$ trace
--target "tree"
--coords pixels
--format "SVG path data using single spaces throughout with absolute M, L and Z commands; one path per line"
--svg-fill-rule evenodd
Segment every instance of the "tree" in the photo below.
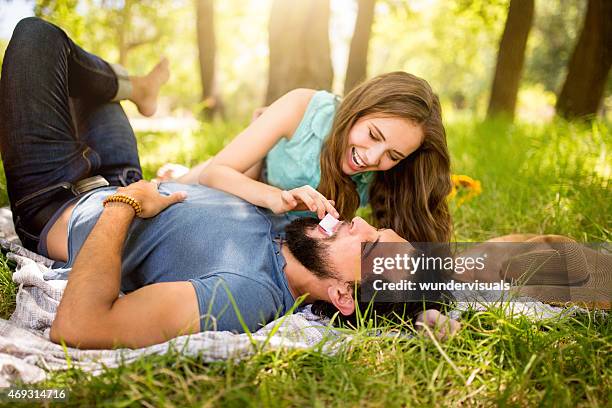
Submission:
M 265 104 L 269 104 L 290 90 L 300 87 L 305 87 L 317 89 L 331 89 L 333 74 L 330 52 L 330 45 L 328 32 L 330 13 L 329 0 L 274 0 L 271 10 L 269 28 L 269 76 Z
M 159 3 L 153 0 L 89 0 L 80 4 L 77 0 L 35 0 L 35 15 L 59 25 L 68 31 L 74 40 L 81 44 L 87 28 L 95 27 L 97 31 L 104 31 L 104 40 L 100 41 L 104 43 L 111 42 L 116 47 L 118 54 L 117 62 L 124 66 L 128 65 L 128 56 L 131 51 L 144 45 L 157 43 L 161 38 L 165 27 L 168 23 L 167 18 L 158 11 Z M 76 9 L 80 5 L 87 12 L 82 16 Z M 97 46 L 90 50 L 98 53 Z M 107 31 L 111 37 L 106 38 Z
M 114 27 L 117 37 L 117 41 L 119 54 L 118 63 L 124 66 L 126 65 L 128 53 L 132 50 L 147 44 L 156 42 L 160 37 L 160 32 L 156 28 L 154 24 L 147 24 L 143 27 L 134 27 L 133 20 L 134 20 L 133 9 L 138 3 L 133 0 L 124 0 L 121 6 L 116 9 L 117 19 L 117 23 Z
M 213 0 L 196 0 L 196 16 L 197 38 L 199 57 L 200 74 L 202 90 L 201 101 L 203 105 L 202 112 L 203 118 L 207 119 L 211 119 L 217 111 L 221 108 L 220 99 L 214 92 L 215 67 L 216 45 L 214 23 L 214 7 Z
M 581 25 L 587 3 L 583 0 L 548 0 L 536 3 L 536 17 L 530 34 L 530 38 L 522 80 L 531 84 L 542 84 L 545 90 L 554 93 L 558 93 L 562 86 L 567 72 L 567 67 L 572 51 L 580 33 Z
M 43 18 L 48 21 L 69 29 L 72 39 L 78 42 L 82 40 L 84 28 L 84 19 L 77 11 L 78 0 L 36 0 L 34 4 L 34 15 Z
M 516 101 L 525 57 L 525 49 L 535 10 L 534 0 L 511 0 L 505 27 L 501 38 L 487 115 L 489 117 L 501 114 L 513 118 L 516 105 Z
M 375 4 L 375 0 L 358 0 L 358 12 L 353 35 L 351 42 L 348 62 L 344 86 L 344 94 L 346 94 L 353 88 L 367 77 L 367 62 L 369 43 L 374 15 Z
M 556 107 L 558 114 L 566 118 L 576 118 L 595 114 L 601 102 L 612 61 L 612 2 L 608 0 L 589 0 L 582 30 L 569 63 L 567 76 L 557 101 Z

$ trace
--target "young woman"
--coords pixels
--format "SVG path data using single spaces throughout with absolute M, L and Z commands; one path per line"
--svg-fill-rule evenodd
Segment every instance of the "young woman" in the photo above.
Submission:
M 208 163 L 200 164 L 178 182 L 196 182 L 225 191 L 278 214 L 299 210 L 310 210 L 322 218 L 326 212 L 347 219 L 354 215 L 359 206 L 371 205 L 374 224 L 382 228 L 392 228 L 406 239 L 415 242 L 439 242 L 450 241 L 451 221 L 445 197 L 451 192 L 450 162 L 438 98 L 425 80 L 404 72 L 392 72 L 375 77 L 351 91 L 343 100 L 325 91 L 296 89 L 278 99 Z M 292 219 L 296 213 L 289 213 L 286 220 Z

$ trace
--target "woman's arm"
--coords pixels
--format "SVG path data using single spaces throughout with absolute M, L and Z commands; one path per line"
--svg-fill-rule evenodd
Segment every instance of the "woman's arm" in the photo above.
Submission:
M 172 181 L 184 184 L 198 184 L 199 182 L 200 175 L 205 168 L 211 163 L 212 158 L 207 160 L 196 165 L 190 169 L 185 168 L 184 166 L 171 163 L 162 166 L 158 172 L 158 178 L 162 181 Z M 261 172 L 262 161 L 261 160 L 244 173 L 248 177 L 255 180 L 258 180 Z M 175 170 L 169 166 L 176 166 L 180 172 L 184 169 L 186 173 L 174 179 L 171 175 Z
M 207 160 L 196 165 L 191 168 L 188 168 L 182 165 L 174 163 L 167 163 L 158 169 L 157 174 L 157 181 L 172 181 L 185 184 L 198 184 L 200 175 L 204 168 L 206 168 L 213 158 Z M 263 160 L 261 160 L 244 173 L 250 178 L 258 181 L 260 178 Z M 252 115 L 251 123 L 255 121 L 268 107 L 264 106 L 255 109 Z
M 200 175 L 199 182 L 203 184 L 238 196 L 256 205 L 272 209 L 281 198 L 281 190 L 248 177 L 245 173 L 251 168 L 261 162 L 276 143 L 283 137 L 289 137 L 294 133 L 302 118 L 314 91 L 307 89 L 296 89 L 288 93 L 273 103 L 253 122 L 219 153 L 214 157 L 209 165 L 204 168 Z

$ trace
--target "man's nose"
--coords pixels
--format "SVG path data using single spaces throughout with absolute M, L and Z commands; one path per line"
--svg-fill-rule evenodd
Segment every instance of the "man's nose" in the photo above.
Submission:
M 359 217 L 354 217 L 351 222 L 349 233 L 354 234 L 366 234 L 371 233 L 376 231 L 376 229 L 366 222 L 363 218 Z

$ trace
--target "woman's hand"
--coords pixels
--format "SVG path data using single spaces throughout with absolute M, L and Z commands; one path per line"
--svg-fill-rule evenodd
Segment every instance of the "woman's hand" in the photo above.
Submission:
M 158 188 L 159 184 L 158 183 L 141 180 L 124 187 L 119 187 L 117 190 L 117 194 L 124 194 L 138 201 L 142 207 L 142 211 L 139 217 L 142 218 L 147 218 L 154 217 L 169 206 L 182 201 L 187 197 L 186 192 L 175 192 L 169 195 L 163 195 L 159 193 Z
M 284 213 L 290 211 L 297 211 L 308 210 L 317 213 L 317 216 L 321 219 L 325 216 L 326 212 L 337 218 L 340 216 L 334 207 L 334 200 L 328 200 L 320 193 L 309 185 L 305 185 L 291 190 L 284 190 L 274 196 L 269 207 L 276 214 Z

